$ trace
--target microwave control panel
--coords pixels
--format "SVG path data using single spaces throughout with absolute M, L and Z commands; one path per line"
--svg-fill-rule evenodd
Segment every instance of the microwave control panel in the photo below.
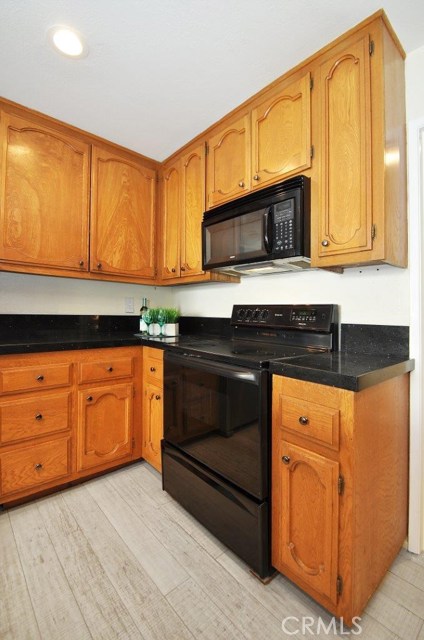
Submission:
M 294 227 L 295 223 L 295 202 L 294 197 L 272 205 L 273 220 L 274 236 L 273 251 L 278 252 L 286 251 L 295 248 L 295 231 Z

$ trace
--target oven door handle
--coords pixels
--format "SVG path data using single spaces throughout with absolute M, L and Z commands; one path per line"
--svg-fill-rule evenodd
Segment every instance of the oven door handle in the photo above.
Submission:
M 189 353 L 176 354 L 165 351 L 164 357 L 165 365 L 167 361 L 169 362 L 196 369 L 209 372 L 213 374 L 257 385 L 258 386 L 260 382 L 260 372 L 252 370 L 247 368 L 235 366 L 209 360 L 202 355 Z

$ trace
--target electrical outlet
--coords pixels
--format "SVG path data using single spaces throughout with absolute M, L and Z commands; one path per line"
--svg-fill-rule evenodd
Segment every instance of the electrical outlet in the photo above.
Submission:
M 134 313 L 134 298 L 132 297 L 125 297 L 124 300 L 124 305 L 125 313 Z

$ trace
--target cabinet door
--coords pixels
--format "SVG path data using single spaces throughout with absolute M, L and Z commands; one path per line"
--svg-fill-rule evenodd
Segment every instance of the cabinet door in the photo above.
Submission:
M 182 215 L 181 180 L 181 167 L 180 158 L 177 161 L 166 167 L 163 176 L 163 200 L 162 223 L 162 253 L 161 279 L 165 279 L 179 277 L 180 273 L 180 234 Z
M 132 452 L 133 406 L 133 384 L 119 384 L 107 387 L 95 388 L 79 391 L 79 411 L 77 445 L 77 471 L 109 463 L 113 466 L 114 462 L 130 456 Z
M 73 270 L 88 270 L 89 163 L 89 147 L 80 141 L 22 118 L 1 112 L 1 138 L 2 144 L 1 157 L 0 260 L 16 263 Z
M 182 195 L 182 208 L 181 251 L 181 276 L 184 277 L 202 274 L 202 257 L 201 226 L 205 205 L 205 154 L 204 146 L 202 143 L 194 150 L 183 157 L 181 161 Z
M 328 260 L 326 264 L 341 264 L 340 255 L 358 253 L 358 262 L 367 258 L 360 253 L 372 249 L 372 222 L 371 143 L 370 60 L 368 36 L 323 62 L 319 67 L 320 95 L 320 171 L 319 220 L 317 246 L 318 257 L 336 256 L 334 261 Z
M 338 487 L 339 463 L 280 439 L 274 450 L 273 469 L 273 523 L 272 564 L 283 573 L 286 568 L 303 582 L 335 602 L 337 601 L 336 585 L 337 579 L 338 537 Z
M 208 140 L 207 177 L 207 202 L 209 208 L 245 194 L 250 190 L 250 114 L 246 114 L 224 128 Z
M 90 248 L 91 252 L 90 267 L 93 272 L 116 274 L 133 277 L 153 278 L 155 274 L 154 252 L 155 188 L 156 172 L 126 158 L 94 147 L 92 161 L 91 239 Z
M 258 188 L 310 167 L 311 163 L 311 133 L 310 110 L 310 75 L 308 72 L 303 78 L 290 84 L 278 93 L 274 95 L 252 110 L 252 189 Z
M 142 456 L 159 471 L 161 471 L 161 441 L 163 437 L 163 394 L 162 389 L 147 382 L 144 392 L 144 408 L 143 413 L 144 417 L 143 424 L 143 441 Z

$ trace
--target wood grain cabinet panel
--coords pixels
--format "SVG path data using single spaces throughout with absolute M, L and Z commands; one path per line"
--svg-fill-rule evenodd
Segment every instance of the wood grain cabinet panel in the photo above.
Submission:
M 405 102 L 404 85 L 404 54 L 384 20 L 379 18 L 328 49 L 315 60 L 315 86 L 312 97 L 313 126 L 316 154 L 317 180 L 312 182 L 312 233 L 311 252 L 312 266 L 324 267 L 384 263 L 404 267 L 407 263 L 406 172 Z
M 89 168 L 89 145 L 77 139 L 31 121 L 2 111 L 0 135 L 2 146 L 1 157 L 0 260 L 15 263 L 78 271 L 88 271 Z
M 279 568 L 287 567 L 303 581 L 336 603 L 338 535 L 339 516 L 338 511 L 339 497 L 337 491 L 337 481 L 339 473 L 339 464 L 315 453 L 281 440 L 279 444 L 279 468 L 275 471 L 279 481 L 278 490 L 282 494 L 277 497 L 281 505 L 281 522 L 273 524 L 279 533 L 279 544 L 275 547 L 277 551 L 273 560 Z
M 7 444 L 66 430 L 71 429 L 71 393 L 67 393 L 50 395 L 38 394 L 34 398 L 16 399 L 0 403 L 0 444 Z
M 271 183 L 307 169 L 311 166 L 311 130 L 310 93 L 311 79 L 309 71 L 300 79 L 281 89 L 252 110 L 252 174 L 251 189 L 257 189 Z
M 46 364 L 44 363 L 33 366 L 0 369 L 0 392 L 4 394 L 9 393 L 40 390 L 57 387 L 66 386 L 71 383 L 71 377 L 72 365 L 66 362 L 58 364 Z
M 133 444 L 133 396 L 134 392 L 132 384 L 117 384 L 106 387 L 97 387 L 78 392 L 79 398 L 79 412 L 77 446 L 77 470 L 84 470 L 131 456 Z
M 161 441 L 163 437 L 163 393 L 164 389 L 163 372 L 163 351 L 159 349 L 144 347 L 143 350 L 143 434 L 142 457 L 160 472 L 162 468 L 161 461 Z
M 155 206 L 156 172 L 136 162 L 93 146 L 92 157 L 91 237 L 90 242 L 90 268 L 93 272 L 114 274 L 136 278 L 155 278 Z
M 165 280 L 178 278 L 185 279 L 204 274 L 202 267 L 201 225 L 205 206 L 205 156 L 204 145 L 201 144 L 193 150 L 179 157 L 167 166 L 163 174 L 163 208 L 162 223 L 163 229 L 161 278 Z
M 0 454 L 0 462 L 1 496 L 5 497 L 26 489 L 34 490 L 54 481 L 64 480 L 71 472 L 70 438 L 62 438 L 13 450 Z
M 332 57 L 320 66 L 321 110 L 321 151 L 323 155 L 323 170 L 321 176 L 320 241 L 319 245 L 319 256 L 370 250 L 372 244 L 371 231 L 372 219 L 371 204 L 371 122 L 370 113 L 371 99 L 369 37 L 363 37 L 353 45 Z
M 248 112 L 232 122 L 227 124 L 208 139 L 207 174 L 207 204 L 209 208 L 241 196 L 249 192 L 251 171 L 250 113 Z
M 106 360 L 96 360 L 94 357 L 92 361 L 79 363 L 78 370 L 78 383 L 83 384 L 93 382 L 112 380 L 125 377 L 132 377 L 134 370 L 134 365 L 133 358 L 129 357 L 119 358 L 111 352 L 111 357 Z

